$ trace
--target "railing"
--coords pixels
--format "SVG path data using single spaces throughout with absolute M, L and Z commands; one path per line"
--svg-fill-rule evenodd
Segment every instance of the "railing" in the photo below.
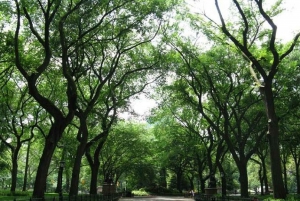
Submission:
M 244 198 L 236 196 L 223 196 L 209 195 L 201 194 L 203 195 L 195 195 L 194 199 L 196 200 L 194 201 L 251 201 L 254 199 L 252 198 Z
M 118 201 L 122 194 L 118 193 L 113 193 L 115 194 L 105 195 L 99 195 L 101 194 L 93 195 L 86 195 L 68 196 L 64 196 L 60 197 L 58 196 L 54 197 L 36 198 L 31 198 L 27 199 L 21 198 L 20 199 L 16 198 L 12 199 L 14 201 Z

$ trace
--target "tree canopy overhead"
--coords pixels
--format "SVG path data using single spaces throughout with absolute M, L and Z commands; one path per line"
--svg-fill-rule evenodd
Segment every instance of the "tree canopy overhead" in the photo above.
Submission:
M 259 181 L 262 186 L 268 186 L 268 170 L 270 170 L 275 198 L 285 198 L 288 186 L 286 168 L 293 160 L 296 174 L 299 178 L 299 165 L 296 142 L 289 150 L 284 142 L 287 137 L 298 143 L 298 88 L 295 83 L 299 81 L 298 34 L 286 44 L 278 38 L 278 28 L 274 19 L 283 12 L 282 1 L 273 2 L 260 0 L 246 1 L 232 0 L 228 9 L 222 1 L 214 0 L 215 15 L 193 12 L 198 8 L 190 8 L 179 0 L 146 0 L 106 0 L 102 1 L 82 0 L 28 0 L 15 0 L 11 2 L 1 2 L 0 21 L 0 84 L 1 138 L 0 151 L 5 154 L 5 158 L 11 158 L 11 163 L 1 163 L 2 168 L 11 170 L 11 189 L 13 193 L 19 184 L 19 163 L 26 168 L 24 175 L 34 172 L 33 197 L 42 198 L 49 184 L 50 176 L 59 160 L 66 160 L 66 189 L 70 195 L 76 195 L 86 182 L 81 178 L 90 179 L 88 193 L 96 195 L 99 179 L 108 174 L 113 175 L 116 182 L 128 179 L 137 187 L 149 186 L 153 189 L 173 187 L 180 192 L 197 184 L 204 192 L 205 184 L 211 175 L 222 174 L 222 194 L 226 194 L 226 188 L 233 189 L 237 180 L 243 197 L 249 197 L 250 180 L 248 167 L 260 166 Z M 147 126 L 124 123 L 120 115 L 130 109 L 130 99 L 139 97 L 149 86 L 158 105 L 149 116 Z M 34 160 L 35 172 L 28 167 L 29 160 Z M 266 156 L 268 151 L 270 155 L 270 167 Z M 239 176 L 233 175 L 232 171 L 238 172 Z M 263 146 L 267 140 L 269 148 Z

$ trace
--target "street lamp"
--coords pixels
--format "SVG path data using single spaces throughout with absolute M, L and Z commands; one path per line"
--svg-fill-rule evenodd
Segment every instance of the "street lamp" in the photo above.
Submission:
M 63 201 L 62 188 L 62 181 L 63 171 L 65 164 L 65 162 L 64 161 L 60 161 L 59 170 L 59 176 L 58 174 L 59 178 L 58 181 L 59 181 L 58 185 L 59 195 L 59 200 L 62 201 Z

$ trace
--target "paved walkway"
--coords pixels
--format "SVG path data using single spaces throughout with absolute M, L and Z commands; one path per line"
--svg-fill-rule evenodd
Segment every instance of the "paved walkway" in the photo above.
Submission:
M 150 197 L 133 197 L 128 198 L 126 197 L 118 199 L 121 201 L 194 201 L 194 199 L 192 198 L 176 197 L 159 196 L 154 196 Z

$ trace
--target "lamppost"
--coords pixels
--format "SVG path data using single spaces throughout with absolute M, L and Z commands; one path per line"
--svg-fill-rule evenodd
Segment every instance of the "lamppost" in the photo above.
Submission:
M 64 161 L 60 161 L 59 169 L 58 182 L 59 198 L 60 201 L 63 201 L 62 188 L 62 181 L 63 171 L 65 163 Z

